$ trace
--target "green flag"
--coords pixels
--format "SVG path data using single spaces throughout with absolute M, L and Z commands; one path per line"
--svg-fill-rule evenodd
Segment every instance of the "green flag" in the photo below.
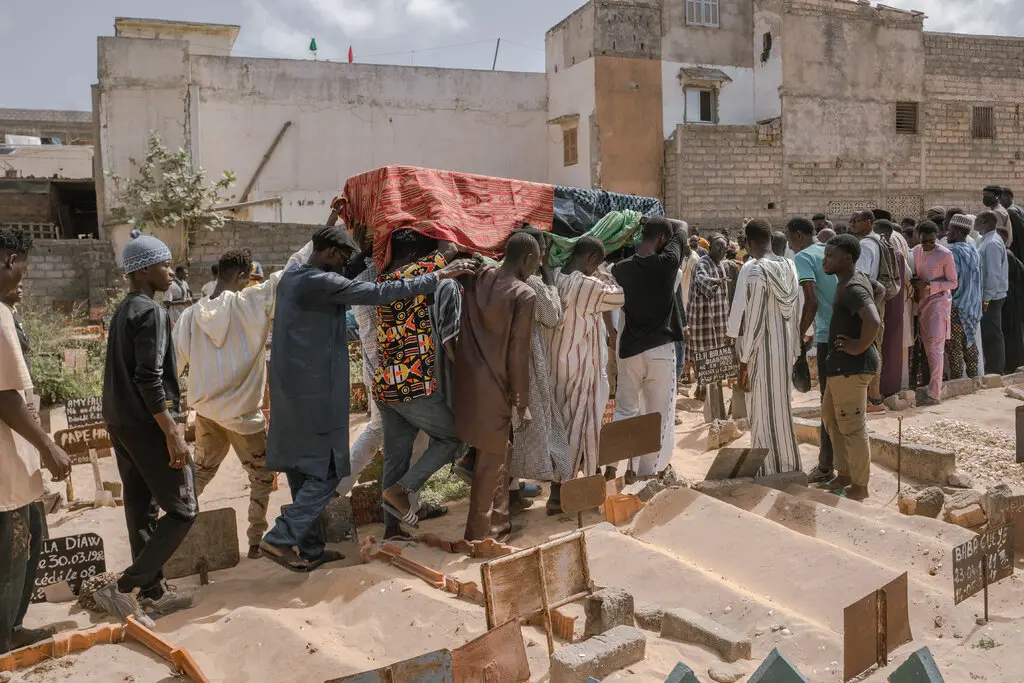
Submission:
M 318 49 L 317 46 L 315 38 L 312 38 L 310 43 L 309 50 L 312 52 L 317 52 Z

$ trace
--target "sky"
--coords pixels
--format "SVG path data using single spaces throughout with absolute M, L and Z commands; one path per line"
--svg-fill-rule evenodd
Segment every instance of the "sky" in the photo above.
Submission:
M 320 60 L 345 61 L 351 45 L 357 62 L 464 68 L 491 68 L 498 36 L 502 38 L 496 68 L 513 71 L 544 71 L 544 32 L 577 8 L 584 0 L 35 0 L 20 2 L 0 0 L 0 107 L 90 110 L 90 87 L 96 80 L 96 37 L 113 35 L 114 17 L 123 16 L 234 24 L 242 26 L 233 54 L 241 56 L 308 59 L 310 39 L 315 37 Z M 1003 35 L 1024 34 L 1024 0 L 887 0 L 884 4 L 926 12 L 926 30 Z M 719 0 L 723 2 L 747 2 L 751 0 Z

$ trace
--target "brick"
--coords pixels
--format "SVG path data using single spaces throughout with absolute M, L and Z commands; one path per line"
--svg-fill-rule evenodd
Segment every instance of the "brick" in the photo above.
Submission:
M 662 623 L 662 637 L 705 646 L 716 652 L 726 661 L 730 663 L 751 658 L 751 645 L 750 640 L 726 627 L 706 617 L 682 608 L 666 611 Z
M 556 651 L 551 658 L 549 677 L 550 683 L 586 683 L 589 677 L 601 679 L 619 670 L 643 660 L 646 652 L 646 637 L 642 631 L 634 627 L 626 626 L 619 626 L 584 642 L 568 646 Z
M 643 603 L 636 603 L 634 609 L 634 616 L 636 625 L 645 630 L 660 633 L 664 614 L 664 610 L 655 606 Z
M 930 487 L 908 494 L 901 494 L 898 501 L 898 506 L 901 513 L 912 516 L 923 516 L 935 518 L 943 509 L 945 498 L 943 491 L 937 487 Z
M 944 679 L 941 674 L 928 647 L 925 647 L 911 654 L 907 661 L 897 668 L 888 678 L 889 683 L 944 683 Z
M 754 673 L 747 683 L 809 683 L 809 680 L 800 673 L 776 647 Z
M 618 626 L 634 626 L 634 605 L 633 596 L 624 590 L 617 588 L 606 588 L 587 597 L 584 602 L 586 621 L 584 635 L 588 637 L 601 634 Z
M 665 683 L 700 683 L 693 671 L 688 666 L 680 661 L 673 669 L 665 681 Z
M 967 528 L 974 528 L 985 524 L 987 517 L 979 504 L 974 504 L 965 508 L 951 512 L 948 516 L 948 521 L 953 524 Z

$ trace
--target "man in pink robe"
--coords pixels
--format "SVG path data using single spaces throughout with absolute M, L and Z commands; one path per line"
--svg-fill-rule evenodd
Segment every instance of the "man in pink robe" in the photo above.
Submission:
M 912 256 L 916 290 L 919 303 L 919 332 L 928 360 L 930 372 L 930 381 L 926 398 L 918 400 L 918 405 L 936 405 L 940 402 L 944 361 L 945 343 L 951 336 L 951 292 L 958 287 L 958 279 L 952 252 L 947 248 L 937 243 L 938 228 L 934 222 L 924 221 L 917 227 L 919 244 L 914 247 Z

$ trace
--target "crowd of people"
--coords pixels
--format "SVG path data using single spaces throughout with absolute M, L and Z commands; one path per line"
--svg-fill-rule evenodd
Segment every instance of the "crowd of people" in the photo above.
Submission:
M 121 258 L 130 290 L 110 320 L 102 406 L 122 482 L 132 564 L 94 596 L 110 614 L 142 620 L 189 604 L 189 599 L 168 587 L 161 571 L 195 522 L 199 497 L 232 449 L 249 477 L 248 554 L 303 573 L 343 558 L 320 536 L 319 518 L 333 497 L 346 495 L 378 450 L 383 452 L 382 497 L 386 539 L 403 538 L 424 519 L 447 513 L 419 496 L 429 478 L 448 464 L 472 485 L 464 538 L 508 540 L 514 516 L 531 505 L 542 481 L 550 487 L 546 512 L 560 514 L 560 483 L 581 475 L 599 474 L 599 445 L 605 408 L 614 393 L 616 421 L 652 413 L 661 414 L 660 450 L 605 469 L 603 476 L 664 477 L 674 454 L 677 392 L 710 353 L 736 353 L 728 412 L 721 379 L 695 388 L 708 417 L 747 417 L 753 447 L 767 449 L 762 475 L 801 469 L 790 406 L 795 369 L 815 355 L 822 398 L 821 449 L 809 479 L 851 499 L 867 497 L 870 457 L 865 417 L 904 388 L 926 387 L 921 403 L 938 403 L 944 378 L 1015 370 L 1021 361 L 1020 289 L 1024 283 L 1024 215 L 1006 188 L 988 187 L 980 215 L 938 206 L 897 226 L 886 212 L 862 211 L 835 225 L 823 215 L 791 219 L 782 233 L 762 219 L 746 220 L 736 243 L 723 233 L 700 236 L 682 220 L 643 218 L 636 241 L 611 254 L 592 236 L 578 238 L 563 268 L 550 267 L 546 234 L 525 224 L 509 236 L 501 262 L 460 257 L 458 246 L 406 229 L 392 232 L 382 259 L 366 229 L 324 226 L 285 268 L 266 277 L 246 248 L 223 253 L 200 297 L 193 298 L 182 269 L 174 270 L 170 249 L 153 236 L 133 235 Z M 42 429 L 23 398 L 32 385 L 13 307 L 0 308 L 0 541 L 16 551 L 0 562 L 0 652 L 45 637 L 21 627 L 34 572 L 43 466 L 59 481 L 71 472 L 68 457 Z M 370 421 L 349 449 L 349 342 L 359 340 Z M 0 294 L 15 292 L 25 271 L 32 240 L 18 230 L 2 230 Z M 293 500 L 271 524 L 266 519 L 275 473 L 284 473 Z M 195 453 L 185 444 L 180 381 L 197 416 Z M 262 409 L 267 382 L 273 414 L 268 426 Z M 413 450 L 421 432 L 429 442 L 417 460 Z

